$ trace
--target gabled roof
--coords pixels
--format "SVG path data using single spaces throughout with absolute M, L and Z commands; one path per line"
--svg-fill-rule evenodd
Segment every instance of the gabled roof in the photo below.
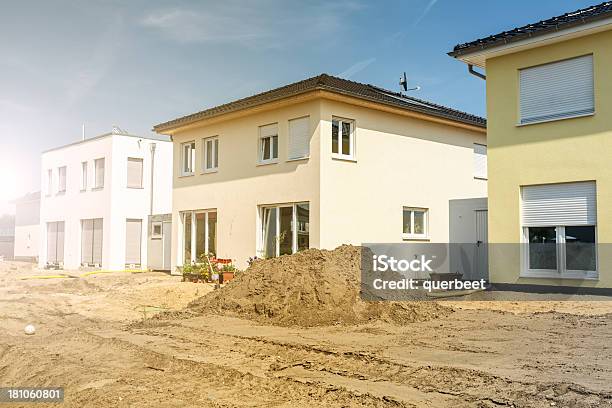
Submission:
M 404 95 L 371 85 L 356 82 L 336 77 L 323 73 L 323 74 L 271 90 L 211 108 L 153 126 L 156 132 L 163 132 L 198 121 L 250 108 L 316 90 L 322 90 L 354 97 L 445 119 L 484 128 L 486 127 L 486 120 L 481 117 L 415 98 Z
M 607 1 L 600 4 L 571 12 L 534 23 L 519 27 L 493 35 L 465 43 L 456 45 L 453 50 L 448 55 L 455 57 L 513 42 L 518 41 L 552 32 L 558 31 L 593 22 L 598 20 L 612 17 L 612 1 Z

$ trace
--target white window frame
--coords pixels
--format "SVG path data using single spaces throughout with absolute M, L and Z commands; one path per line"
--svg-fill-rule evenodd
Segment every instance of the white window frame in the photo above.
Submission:
M 473 151 L 474 173 L 474 178 L 481 180 L 488 180 L 488 148 L 486 144 L 480 143 L 473 143 Z M 477 152 L 477 147 L 484 147 L 485 153 L 484 152 L 485 168 L 485 174 L 477 174 L 477 166 L 478 158 L 481 154 Z
M 196 159 L 196 146 L 195 139 L 187 142 L 181 143 L 180 147 L 181 149 L 180 172 L 181 176 L 193 176 L 195 167 Z M 186 160 L 189 161 L 189 165 L 190 171 L 185 170 L 186 168 Z M 186 147 L 189 147 L 189 154 L 187 157 Z
M 202 141 L 203 146 L 202 151 L 202 173 L 213 173 L 218 171 L 219 139 L 218 135 L 212 137 L 204 138 Z M 209 149 L 208 142 L 210 142 L 212 151 L 211 154 L 212 165 L 209 168 L 208 163 L 208 151 Z
M 94 184 L 93 189 L 96 190 L 102 189 L 104 188 L 105 180 L 105 173 L 106 165 L 105 158 L 99 158 L 94 160 Z M 97 184 L 98 180 L 98 165 L 96 165 L 100 162 L 104 163 L 103 164 L 102 177 L 102 181 L 100 185 Z
M 46 196 L 51 196 L 53 191 L 53 171 L 52 169 L 48 169 L 47 172 L 47 187 Z
M 280 140 L 278 128 L 278 123 L 272 123 L 267 125 L 259 126 L 258 133 L 258 164 L 273 164 L 279 162 L 279 140 Z M 276 135 L 270 135 L 262 136 L 261 132 L 263 128 L 273 125 L 276 125 Z M 270 159 L 264 159 L 264 145 L 263 140 L 270 138 L 269 151 Z M 274 140 L 276 140 L 276 150 L 277 156 L 273 158 L 274 148 Z
M 152 221 L 151 226 L 151 239 L 161 239 L 163 235 L 163 222 L 161 221 Z M 156 233 L 155 230 L 156 227 L 159 227 L 159 233 Z
M 88 161 L 81 162 L 81 187 L 80 191 L 83 192 L 87 190 L 88 184 L 88 163 Z
M 356 160 L 356 121 L 353 119 L 343 118 L 334 116 L 332 117 L 331 148 L 332 158 L 352 161 Z M 350 123 L 349 148 L 349 154 L 342 154 L 342 127 L 343 123 Z M 338 122 L 338 153 L 333 152 L 333 122 Z
M 276 221 L 277 228 L 275 240 L 276 240 L 275 257 L 280 256 L 280 227 L 280 208 L 292 208 L 292 254 L 298 253 L 298 232 L 307 232 L 309 235 L 310 225 L 308 226 L 307 231 L 298 231 L 297 212 L 297 205 L 308 204 L 309 208 L 309 225 L 310 223 L 310 211 L 311 207 L 309 201 L 299 201 L 301 202 L 267 205 L 262 205 L 258 207 L 258 248 L 257 252 L 259 257 L 265 257 L 265 241 L 263 220 L 263 216 L 265 209 L 272 209 L 276 208 Z
M 418 240 L 429 239 L 429 209 L 421 207 L 413 207 L 404 206 L 402 209 L 402 238 L 406 240 Z M 414 216 L 415 212 L 424 212 L 424 228 L 424 232 L 421 234 L 414 233 Z M 403 217 L 405 211 L 410 211 L 410 221 L 411 231 L 408 233 L 404 233 L 403 228 Z
M 143 158 L 135 157 L 129 157 L 127 158 L 126 167 L 126 187 L 129 189 L 143 189 L 144 183 L 143 178 L 144 180 L 144 160 Z M 129 169 L 129 162 L 132 161 L 137 161 L 141 163 L 140 174 L 140 181 L 139 185 L 130 185 L 129 182 L 129 177 L 127 177 L 127 176 Z
M 560 225 L 556 226 L 544 225 L 540 227 L 536 226 L 522 227 L 521 242 L 521 277 L 536 278 L 571 279 L 598 280 L 599 276 L 598 272 L 599 268 L 597 241 L 598 243 L 597 230 L 597 226 L 593 224 L 591 225 L 579 225 L 582 227 L 593 227 L 595 231 L 595 263 L 596 267 L 594 271 L 571 270 L 567 269 L 566 250 L 565 228 L 571 226 Z M 556 249 L 557 269 L 533 269 L 529 268 L 529 228 L 555 228 L 556 236 Z
M 61 195 L 66 193 L 67 185 L 67 166 L 62 166 L 58 167 L 58 186 L 57 194 Z M 63 187 L 62 184 L 62 169 L 63 171 Z
M 218 213 L 217 209 L 209 209 L 207 210 L 192 210 L 180 212 L 179 251 L 178 257 L 177 266 L 185 266 L 184 252 L 185 254 L 184 244 L 185 222 L 186 214 L 191 214 L 191 249 L 190 247 L 191 258 L 189 262 L 193 263 L 197 261 L 196 250 L 197 252 L 197 223 L 196 214 L 205 214 L 204 225 L 205 230 L 204 251 L 207 255 L 209 252 L 209 213 L 217 213 L 217 229 L 216 233 L 218 238 Z

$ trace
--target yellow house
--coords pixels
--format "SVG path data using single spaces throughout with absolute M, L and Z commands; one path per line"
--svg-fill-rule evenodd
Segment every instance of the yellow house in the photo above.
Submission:
M 553 285 L 591 293 L 606 291 L 598 288 L 612 288 L 612 190 L 612 1 L 456 46 L 450 55 L 468 64 L 471 73 L 486 79 L 487 91 L 489 202 L 489 269 L 491 281 L 503 286 L 542 285 L 529 287 L 540 291 Z
M 249 257 L 269 257 L 292 253 L 309 247 L 332 249 L 342 244 L 358 244 L 370 242 L 448 242 L 451 236 L 449 229 L 449 207 L 452 200 L 475 207 L 460 219 L 473 229 L 474 211 L 486 209 L 486 123 L 482 118 L 387 90 L 324 74 L 157 125 L 155 131 L 170 135 L 174 143 L 174 164 L 172 228 L 172 270 L 195 260 L 204 252 L 235 260 L 239 267 L 244 267 Z

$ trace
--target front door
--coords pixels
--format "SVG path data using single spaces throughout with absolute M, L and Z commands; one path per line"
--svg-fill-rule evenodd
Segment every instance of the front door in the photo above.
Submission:
M 476 269 L 475 267 L 476 276 L 472 279 L 484 279 L 489 280 L 488 265 L 488 210 L 475 210 L 476 218 L 476 235 L 477 239 L 476 246 Z

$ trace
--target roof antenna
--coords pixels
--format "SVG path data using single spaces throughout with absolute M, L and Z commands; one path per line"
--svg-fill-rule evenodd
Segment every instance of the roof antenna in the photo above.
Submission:
M 408 88 L 408 83 L 406 73 L 405 71 L 402 76 L 400 78 L 399 84 L 401 88 L 400 93 L 401 95 L 401 89 L 405 92 L 410 91 L 418 91 L 422 88 L 420 86 L 416 86 L 412 88 Z

